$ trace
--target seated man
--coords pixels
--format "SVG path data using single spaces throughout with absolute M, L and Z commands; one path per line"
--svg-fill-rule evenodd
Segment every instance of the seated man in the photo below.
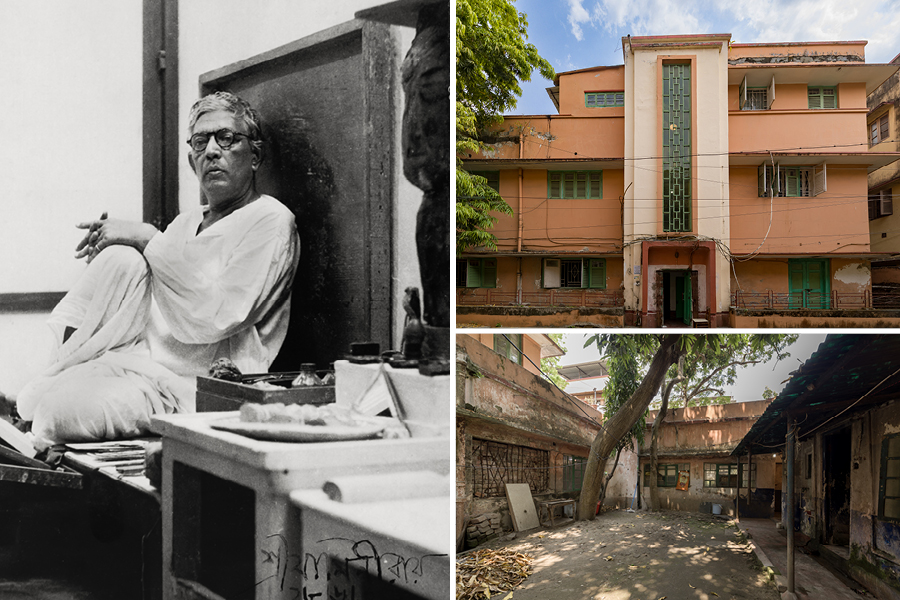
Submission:
M 86 257 L 89 264 L 81 278 L 53 311 L 48 322 L 60 342 L 51 366 L 21 391 L 16 401 L 21 418 L 32 421 L 33 444 L 40 449 L 59 442 L 111 439 L 144 434 L 152 414 L 195 410 L 195 375 L 206 375 L 212 361 L 229 357 L 242 372 L 265 372 L 281 347 L 289 322 L 291 286 L 300 255 L 294 215 L 276 199 L 256 192 L 255 175 L 262 159 L 259 117 L 246 102 L 229 93 L 217 92 L 198 101 L 191 109 L 189 121 L 189 161 L 198 178 L 205 204 L 178 216 L 162 233 L 149 224 L 104 218 L 77 226 L 88 231 L 77 249 L 76 258 Z

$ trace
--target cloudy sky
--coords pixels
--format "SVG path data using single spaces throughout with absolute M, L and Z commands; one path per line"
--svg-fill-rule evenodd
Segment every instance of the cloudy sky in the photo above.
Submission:
M 528 0 L 515 0 L 515 7 L 527 15 L 529 39 L 558 72 L 598 66 L 623 64 L 621 37 L 629 35 L 690 34 L 731 34 L 734 43 L 867 40 L 866 63 L 887 63 L 900 53 L 900 0 L 732 0 L 728 2 L 715 0 Z M 545 90 L 552 84 L 535 73 L 535 80 L 525 84 L 515 114 L 552 114 L 556 112 Z
M 739 370 L 735 385 L 726 390 L 726 394 L 734 397 L 737 402 L 758 400 L 762 399 L 762 392 L 768 387 L 778 393 L 783 388 L 790 373 L 798 368 L 818 347 L 825 338 L 825 334 L 811 333 L 802 333 L 797 341 L 788 350 L 791 356 L 785 360 L 750 366 Z M 559 365 L 569 365 L 598 360 L 600 356 L 595 345 L 584 349 L 584 341 L 590 334 L 566 334 L 565 340 L 566 354 L 560 361 Z M 605 387 L 606 379 L 592 379 L 570 382 L 565 391 L 571 393 L 590 391 L 595 387 L 599 390 Z

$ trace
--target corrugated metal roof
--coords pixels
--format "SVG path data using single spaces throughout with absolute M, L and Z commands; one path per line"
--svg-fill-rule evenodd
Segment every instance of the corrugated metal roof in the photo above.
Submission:
M 781 392 L 734 450 L 732 455 L 769 452 L 784 445 L 788 414 L 797 422 L 799 440 L 830 421 L 900 398 L 900 334 L 831 334 L 793 375 Z

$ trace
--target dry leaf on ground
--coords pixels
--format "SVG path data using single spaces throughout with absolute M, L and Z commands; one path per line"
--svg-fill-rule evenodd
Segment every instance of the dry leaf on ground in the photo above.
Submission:
M 457 581 L 456 600 L 479 600 L 490 598 L 493 594 L 512 590 L 533 572 L 531 556 L 508 549 L 494 550 L 485 549 L 473 552 L 457 560 L 456 577 Z M 508 594 L 507 599 L 513 594 Z

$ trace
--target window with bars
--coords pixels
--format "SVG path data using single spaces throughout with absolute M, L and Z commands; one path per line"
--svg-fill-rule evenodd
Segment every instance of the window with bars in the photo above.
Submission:
M 766 110 L 769 108 L 768 97 L 768 88 L 749 88 L 747 91 L 747 103 L 741 106 L 741 110 Z
M 837 108 L 837 96 L 835 87 L 808 87 L 808 109 L 833 109 Z
M 663 64 L 662 80 L 663 90 L 663 120 L 662 124 L 663 178 L 663 231 L 668 232 L 688 232 L 692 230 L 691 147 L 691 64 Z
M 678 475 L 679 471 L 689 471 L 691 466 L 687 463 L 679 463 L 677 464 L 658 464 L 657 477 L 657 487 L 676 487 L 678 480 Z M 650 463 L 644 464 L 644 487 L 649 487 L 650 467 Z
M 893 215 L 892 200 L 892 191 L 889 189 L 876 192 L 870 192 L 868 198 L 869 220 L 873 220 L 881 217 Z
M 738 464 L 728 464 L 704 463 L 704 487 L 737 487 L 740 468 Z M 755 487 L 756 482 L 755 477 L 755 465 L 752 465 L 750 473 L 750 487 Z M 743 480 L 742 485 L 746 486 Z
M 762 197 L 769 197 L 770 192 L 776 197 L 811 197 L 827 191 L 827 181 L 824 167 L 817 171 L 817 167 L 805 166 L 783 166 L 779 164 L 773 165 L 765 164 L 759 166 L 758 180 L 759 184 L 758 195 Z
M 602 171 L 549 171 L 548 176 L 548 198 L 561 199 L 602 199 Z
M 587 461 L 587 457 L 564 455 L 563 460 L 563 491 L 577 491 L 581 490 L 583 481 L 585 468 Z
M 468 258 L 468 259 L 457 259 L 456 283 L 457 287 L 478 288 L 495 288 L 497 276 L 497 260 L 493 258 Z
M 523 341 L 523 334 L 494 334 L 493 341 L 494 351 L 519 365 L 523 364 L 522 352 L 521 352 Z
M 505 483 L 527 483 L 533 493 L 543 492 L 549 489 L 549 451 L 474 438 L 472 442 L 473 490 L 475 498 L 498 497 L 505 496 Z
M 554 258 L 552 259 L 544 259 L 542 265 L 543 274 L 542 279 L 544 288 L 583 288 L 606 289 L 606 260 L 601 258 L 577 259 L 564 259 Z
M 624 91 L 611 91 L 609 92 L 585 92 L 585 107 L 624 107 Z
M 900 433 L 884 437 L 882 444 L 879 502 L 879 516 L 885 519 L 900 520 Z
M 887 113 L 879 118 L 876 119 L 869 124 L 869 145 L 875 145 L 889 139 L 889 119 Z

